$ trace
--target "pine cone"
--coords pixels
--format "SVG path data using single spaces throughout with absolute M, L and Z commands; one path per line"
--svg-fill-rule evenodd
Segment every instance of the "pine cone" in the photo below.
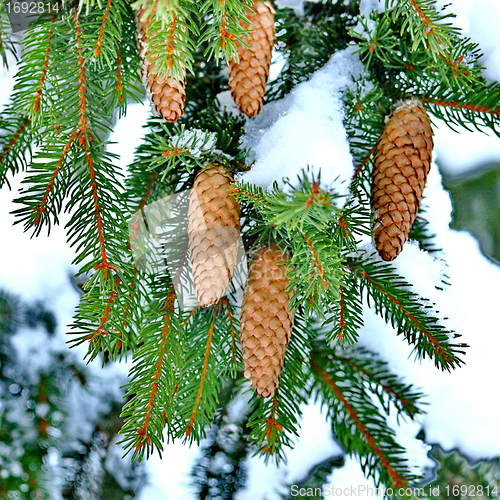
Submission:
M 397 257 L 408 237 L 422 199 L 423 193 L 431 163 L 433 144 L 433 134 L 429 117 L 419 101 L 410 100 L 403 103 L 396 109 L 387 122 L 379 142 L 372 179 L 372 209 L 375 215 L 374 230 L 375 245 L 383 260 L 390 261 Z
M 193 270 L 194 285 L 198 300 L 201 306 L 206 307 L 212 305 L 226 294 L 237 260 L 239 232 L 240 228 L 239 205 L 229 188 L 233 178 L 223 166 L 213 163 L 198 173 L 191 191 L 188 214 L 188 232 L 189 248 Z
M 265 93 L 265 87 L 269 74 L 273 47 L 275 39 L 274 8 L 269 0 L 258 1 L 253 4 L 253 12 L 247 16 L 250 24 L 243 23 L 242 28 L 253 30 L 244 40 L 250 48 L 239 44 L 238 49 L 239 62 L 231 61 L 229 65 L 229 85 L 233 99 L 243 113 L 250 117 L 257 115 L 261 110 Z
M 153 105 L 155 111 L 167 121 L 172 122 L 176 122 L 184 112 L 186 94 L 185 91 L 185 68 L 183 68 L 184 74 L 184 78 L 180 80 L 170 77 L 165 78 L 160 76 L 156 71 L 153 64 L 154 58 L 148 45 L 148 41 L 153 35 L 147 33 L 154 14 L 151 14 L 144 20 L 144 11 L 140 8 L 137 14 L 138 26 L 138 41 L 142 63 L 143 73 L 143 81 Z M 167 27 L 165 30 L 165 44 L 169 43 L 169 33 Z
M 259 396 L 268 397 L 273 396 L 277 388 L 284 361 L 285 353 L 290 337 L 293 325 L 293 313 L 290 309 L 290 299 L 286 290 L 289 285 L 289 280 L 286 276 L 287 269 L 285 264 L 288 260 L 288 255 L 280 250 L 275 243 L 269 248 L 264 248 L 259 251 L 252 262 L 243 300 L 241 316 L 241 341 L 245 371 L 245 377 L 249 378 Z

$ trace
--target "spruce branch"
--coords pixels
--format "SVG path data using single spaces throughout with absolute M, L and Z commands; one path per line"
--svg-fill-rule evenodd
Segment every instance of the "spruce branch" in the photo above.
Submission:
M 167 9 L 157 12 L 154 7 L 148 6 L 145 10 L 139 9 L 137 15 L 139 23 L 144 26 L 142 39 L 140 43 L 144 46 L 144 55 L 146 63 L 151 66 L 151 70 L 160 78 L 165 79 L 171 78 L 183 81 L 185 78 L 186 70 L 191 72 L 194 59 L 192 55 L 195 49 L 194 36 L 198 36 L 198 30 L 196 24 L 192 22 L 190 18 L 193 7 L 189 2 L 180 2 L 175 8 Z
M 435 116 L 445 121 L 451 128 L 462 126 L 468 130 L 476 129 L 482 131 L 487 128 L 493 131 L 496 135 L 500 135 L 500 108 L 499 104 L 500 100 L 500 86 L 496 83 L 489 85 L 483 85 L 476 87 L 473 91 L 453 89 L 444 89 L 440 88 L 436 85 L 430 86 L 423 91 L 423 100 L 431 113 Z
M 179 432 L 175 435 L 190 443 L 194 441 L 199 442 L 201 438 L 205 436 L 207 426 L 213 418 L 218 405 L 218 396 L 221 389 L 222 380 L 230 374 L 234 375 L 241 369 L 241 355 L 234 356 L 232 350 L 231 320 L 225 305 L 220 301 L 215 305 L 209 308 L 199 308 L 191 317 L 185 326 L 186 336 L 189 340 L 186 349 L 183 370 L 176 395 L 178 408 L 177 413 Z M 232 321 L 235 317 L 231 312 Z M 197 325 L 196 330 L 192 325 Z
M 298 84 L 308 79 L 317 70 L 324 66 L 335 52 L 346 48 L 349 42 L 354 40 L 350 32 L 350 28 L 356 25 L 359 12 L 359 1 L 353 1 L 346 5 L 330 2 L 325 2 L 317 5 L 313 2 L 305 2 L 304 7 L 304 15 L 299 16 L 290 8 L 277 9 L 276 20 L 277 45 L 279 52 L 285 63 L 277 78 L 269 84 L 269 89 L 265 95 L 268 102 L 282 98 L 287 94 Z
M 173 431 L 169 408 L 176 391 L 183 352 L 180 336 L 181 332 L 180 319 L 175 309 L 175 294 L 173 288 L 167 285 L 165 290 L 171 289 L 163 300 L 156 297 L 149 306 L 140 336 L 138 348 L 134 354 L 134 365 L 131 370 L 130 381 L 126 397 L 130 398 L 123 408 L 122 416 L 126 420 L 120 432 L 124 436 L 123 441 L 126 453 L 133 452 L 132 459 L 141 459 L 145 456 L 149 457 L 155 448 L 161 455 L 163 436 L 163 430 L 168 423 L 169 437 Z M 157 279 L 158 290 L 165 289 L 165 283 Z
M 452 48 L 455 36 L 460 32 L 448 21 L 454 15 L 439 13 L 436 9 L 436 4 L 435 0 L 386 0 L 387 7 L 393 11 L 391 13 L 393 21 L 399 18 L 405 19 L 402 24 L 400 33 L 401 35 L 410 34 L 412 41 L 411 51 L 416 51 L 420 48 L 430 51 L 434 59 L 437 59 L 441 54 L 446 53 Z
M 17 60 L 16 45 L 18 38 L 13 32 L 8 13 L 3 2 L 0 5 L 0 56 L 2 63 L 5 68 L 8 68 L 8 55 L 10 52 Z
M 270 237 L 278 241 L 283 240 L 283 245 L 291 248 L 290 268 L 288 275 L 290 282 L 289 290 L 292 295 L 291 308 L 303 306 L 311 312 L 324 316 L 338 300 L 340 283 L 342 279 L 341 258 L 341 248 L 334 245 L 334 240 L 345 241 L 334 233 L 333 225 L 337 227 L 341 219 L 345 236 L 355 232 L 347 230 L 348 220 L 346 211 L 342 220 L 342 212 L 334 205 L 337 195 L 319 189 L 320 179 L 309 179 L 305 173 L 299 177 L 298 188 L 288 184 L 289 189 L 285 192 L 275 184 L 271 192 L 266 192 L 260 188 L 239 182 L 232 188 L 238 199 L 247 201 L 248 205 L 257 211 L 261 220 L 251 230 L 251 234 L 259 234 L 259 240 L 264 241 Z
M 237 47 L 237 43 L 243 43 L 242 39 L 248 31 L 242 28 L 243 23 L 248 23 L 247 14 L 252 11 L 251 3 L 246 0 L 205 0 L 200 9 L 201 15 L 207 18 L 201 29 L 200 44 L 208 44 L 203 56 L 209 60 L 213 57 L 217 63 L 223 58 L 227 64 L 230 60 L 238 60 Z
M 469 346 L 462 343 L 454 344 L 450 340 L 460 335 L 449 331 L 441 325 L 440 320 L 432 312 L 432 304 L 427 300 L 420 297 L 410 290 L 411 285 L 395 273 L 392 266 L 366 258 L 362 260 L 347 260 L 346 265 L 359 281 L 361 292 L 366 295 L 369 305 L 381 316 L 397 330 L 398 335 L 402 334 L 409 343 L 413 345 L 417 358 L 425 358 L 426 355 L 435 362 L 436 367 L 449 371 L 460 366 L 463 362 L 458 356 L 465 353 L 462 349 Z
M 204 383 L 207 376 L 207 370 L 209 362 L 213 335 L 215 323 L 215 317 L 216 317 L 220 306 L 220 302 L 215 306 L 214 319 L 210 325 L 208 332 L 206 348 L 203 363 L 203 367 L 200 378 L 199 386 L 188 426 L 186 430 L 186 436 L 189 437 L 194 428 L 195 422 L 200 409 L 200 405 L 204 391 Z M 205 403 L 203 406 L 203 410 L 205 410 Z
M 5 184 L 10 188 L 10 184 L 8 180 L 8 175 L 17 173 L 25 169 L 32 154 L 33 147 L 37 142 L 35 131 L 30 127 L 31 123 L 29 118 L 9 113 L 5 113 L 0 116 L 0 130 L 7 133 L 0 135 L 0 143 L 1 147 L 0 158 L 0 187 Z
M 309 333 L 306 323 L 296 318 L 288 346 L 283 369 L 280 379 L 280 384 L 273 398 L 261 398 L 253 391 L 250 399 L 251 411 L 248 418 L 248 425 L 250 429 L 249 442 L 256 448 L 255 453 L 262 453 L 266 462 L 273 457 L 277 464 L 285 460 L 285 452 L 284 447 L 291 447 L 293 436 L 298 435 L 299 421 L 301 413 L 299 404 L 306 404 L 306 394 L 307 374 L 303 368 L 307 362 L 307 357 L 310 350 Z
M 357 343 L 359 329 L 364 325 L 363 314 L 363 306 L 361 300 L 361 291 L 356 280 L 352 278 L 349 274 L 344 274 L 339 289 L 339 298 L 333 310 L 332 316 L 325 321 L 324 325 L 332 325 L 333 327 L 326 335 L 326 341 L 329 343 L 335 342 L 344 345 Z
M 377 485 L 381 483 L 394 488 L 403 486 L 415 478 L 410 471 L 405 463 L 403 448 L 394 441 L 394 431 L 388 427 L 383 416 L 378 411 L 375 405 L 367 398 L 363 384 L 356 383 L 351 378 L 338 376 L 333 367 L 326 365 L 324 360 L 313 353 L 310 361 L 314 380 L 312 391 L 315 396 L 321 400 L 332 422 L 333 431 L 348 453 L 358 456 L 364 473 L 369 476 L 373 477 Z
M 412 386 L 401 382 L 398 377 L 389 371 L 387 363 L 381 360 L 377 354 L 361 346 L 326 348 L 316 341 L 313 349 L 316 356 L 320 356 L 333 372 L 344 372 L 347 379 L 355 378 L 358 383 L 366 383 L 370 390 L 377 398 L 386 414 L 390 414 L 391 409 L 395 409 L 398 416 L 406 416 L 413 420 L 418 415 L 423 413 L 419 405 L 423 404 L 421 400 L 424 396 L 421 392 L 414 390 Z

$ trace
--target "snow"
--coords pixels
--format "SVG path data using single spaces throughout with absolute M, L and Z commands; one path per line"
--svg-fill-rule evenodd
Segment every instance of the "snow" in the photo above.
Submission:
M 457 134 L 447 126 L 445 122 L 441 120 L 434 119 L 435 141 L 435 151 L 439 159 L 439 164 L 442 168 L 444 173 L 451 175 L 458 176 L 496 162 L 500 162 L 500 138 L 491 133 L 483 133 L 476 131 L 471 131 L 464 129 L 460 129 L 460 140 L 457 142 Z
M 178 499 L 193 500 L 197 497 L 194 489 L 191 485 L 190 474 L 193 467 L 198 456 L 198 448 L 195 446 L 190 447 L 184 446 L 180 441 L 166 446 L 161 460 L 156 453 L 148 460 L 147 466 L 149 475 L 147 484 L 140 494 L 138 500 L 155 500 Z
M 383 0 L 361 0 L 360 7 L 360 13 L 363 15 L 367 16 L 369 15 L 371 11 L 375 10 L 376 11 L 381 12 L 385 10 L 385 1 Z
M 346 133 L 343 124 L 344 111 L 342 99 L 343 92 L 353 85 L 353 77 L 358 76 L 363 69 L 358 57 L 353 54 L 355 48 L 351 47 L 333 55 L 330 61 L 321 69 L 314 74 L 310 80 L 299 85 L 283 99 L 266 105 L 255 119 L 248 121 L 244 143 L 251 151 L 251 161 L 256 160 L 250 171 L 241 175 L 238 179 L 269 189 L 275 180 L 282 187 L 285 176 L 293 184 L 297 182 L 297 176 L 310 165 L 312 173 L 321 170 L 321 184 L 324 189 L 334 190 L 341 195 L 346 195 L 353 170 L 353 164 Z
M 500 56 L 500 32 L 498 29 L 498 20 L 500 17 L 500 2 L 496 0 L 442 0 L 442 4 L 450 6 L 445 11 L 456 13 L 458 17 L 452 22 L 457 26 L 462 29 L 464 34 L 472 39 L 472 41 L 478 43 L 485 56 L 482 62 L 486 68 L 485 75 L 488 79 L 500 81 L 500 66 L 498 63 Z
M 415 469 L 429 465 L 426 444 L 415 438 L 422 426 L 428 443 L 440 443 L 445 449 L 458 448 L 474 459 L 494 457 L 500 455 L 499 400 L 495 399 L 500 343 L 497 308 L 500 301 L 500 268 L 481 255 L 478 244 L 470 234 L 449 229 L 452 207 L 448 194 L 442 187 L 438 167 L 433 164 L 425 194 L 428 218 L 446 264 L 409 243 L 394 263 L 400 273 L 413 283 L 416 291 L 436 302 L 438 310 L 448 319 L 445 324 L 463 335 L 459 340 L 470 344 L 465 357 L 466 365 L 451 373 L 441 372 L 429 361 L 416 363 L 406 342 L 370 310 L 366 311 L 360 342 L 384 356 L 392 370 L 426 392 L 427 413 L 415 422 L 404 422 L 397 428 L 398 440 L 408 448 L 410 464 Z M 300 171 L 308 165 L 322 171 L 322 186 L 345 194 L 353 167 L 343 126 L 342 92 L 363 69 L 349 48 L 334 55 L 328 64 L 281 101 L 266 105 L 260 115 L 247 123 L 246 145 L 251 146 L 255 164 L 241 179 L 267 188 L 287 175 L 293 183 Z M 14 193 L 0 191 L 0 228 L 4 243 L 0 248 L 0 287 L 20 294 L 28 300 L 40 299 L 58 314 L 58 329 L 53 348 L 66 349 L 64 335 L 79 296 L 69 284 L 74 254 L 65 241 L 64 229 L 53 226 L 49 239 L 45 234 L 31 240 L 10 214 L 19 181 L 13 181 Z M 280 483 L 299 481 L 309 467 L 341 452 L 320 409 L 313 404 L 303 407 L 302 429 L 294 450 L 290 451 L 288 464 L 278 469 L 256 457 L 248 460 L 248 486 L 238 494 L 237 500 L 267 497 L 272 500 L 272 492 L 280 490 Z M 500 161 L 500 139 L 477 132 L 460 131 L 459 136 L 440 121 L 435 120 L 435 149 L 439 166 L 449 173 L 460 174 L 493 161 Z M 487 78 L 500 81 L 500 3 L 496 0 L 445 0 L 458 15 L 454 23 L 483 48 Z M 149 483 L 142 492 L 140 500 L 195 497 L 189 478 L 190 469 L 198 456 L 198 449 L 177 444 L 166 446 L 161 460 L 156 453 L 148 462 Z M 147 105 L 130 105 L 127 115 L 117 123 L 109 149 L 121 155 L 122 167 L 133 160 L 133 151 L 145 133 L 142 127 L 150 113 Z M 346 456 L 345 466 L 331 473 L 327 484 L 337 487 L 356 485 L 374 488 L 373 482 L 365 479 L 357 461 Z M 43 344 L 39 331 L 21 332 L 16 344 L 17 353 L 40 367 L 50 359 L 41 352 Z M 6 102 L 12 88 L 12 73 L 0 68 L 0 106 Z M 79 433 L 89 432 L 85 424 L 86 412 L 73 422 Z M 101 377 L 119 381 L 124 372 L 109 368 Z M 279 0 L 279 6 L 288 5 L 300 12 L 303 2 L 299 0 Z M 381 6 L 377 0 L 362 0 L 362 12 Z M 436 289 L 445 272 L 452 286 L 441 291 Z M 232 105 L 226 93 L 218 97 L 223 104 Z M 38 349 L 38 359 L 29 354 L 29 349 Z M 116 398 L 118 382 L 109 389 Z M 97 375 L 101 366 L 93 365 Z M 372 494 L 358 498 L 376 498 Z

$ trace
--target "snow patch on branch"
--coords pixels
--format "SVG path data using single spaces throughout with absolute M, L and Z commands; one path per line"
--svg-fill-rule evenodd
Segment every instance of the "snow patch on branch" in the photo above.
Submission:
M 309 165 L 314 173 L 321 171 L 321 187 L 326 190 L 333 190 L 342 195 L 347 195 L 350 181 L 354 169 L 347 136 L 343 122 L 345 114 L 343 99 L 343 94 L 347 88 L 353 88 L 355 79 L 361 75 L 363 68 L 358 56 L 354 54 L 355 46 L 336 53 L 325 66 L 314 74 L 310 80 L 299 85 L 283 99 L 266 105 L 258 117 L 248 122 L 243 144 L 250 149 L 254 163 L 250 171 L 240 176 L 241 180 L 269 189 L 275 180 L 282 188 L 284 178 L 289 178 L 292 184 L 297 183 L 297 176 Z

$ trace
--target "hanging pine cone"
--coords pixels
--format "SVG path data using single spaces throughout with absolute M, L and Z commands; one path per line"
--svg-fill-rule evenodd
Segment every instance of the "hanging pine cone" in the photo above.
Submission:
M 258 1 L 253 4 L 253 12 L 246 17 L 251 24 L 241 24 L 244 29 L 255 30 L 244 39 L 250 49 L 240 44 L 238 49 L 239 62 L 231 61 L 229 65 L 229 85 L 233 99 L 243 113 L 250 117 L 257 115 L 262 108 L 266 82 L 268 78 L 273 46 L 275 39 L 274 8 L 269 0 Z
M 154 35 L 148 31 L 154 15 L 153 13 L 148 16 L 144 16 L 144 10 L 140 9 L 137 14 L 138 28 L 138 42 L 140 50 L 143 72 L 142 78 L 156 113 L 164 118 L 168 122 L 176 122 L 184 112 L 186 94 L 185 91 L 185 68 L 183 68 L 184 78 L 180 79 L 176 79 L 171 77 L 161 77 L 156 71 L 153 64 L 154 56 L 151 52 L 148 42 Z M 169 43 L 169 29 L 165 28 L 165 44 Z
M 241 341 L 245 371 L 245 377 L 249 378 L 259 396 L 269 397 L 274 395 L 278 385 L 286 350 L 290 337 L 293 325 L 293 313 L 290 309 L 290 300 L 286 290 L 289 285 L 289 280 L 286 276 L 287 269 L 285 264 L 289 259 L 287 253 L 284 253 L 273 243 L 270 248 L 266 247 L 260 250 L 252 261 L 244 296 L 241 315 Z
M 212 305 L 226 294 L 237 260 L 239 232 L 240 228 L 239 209 L 239 204 L 230 191 L 230 183 L 234 180 L 229 172 L 221 165 L 213 163 L 198 173 L 191 191 L 188 214 L 188 232 L 189 248 L 193 271 L 194 286 L 198 300 L 201 306 L 206 307 Z
M 390 261 L 397 257 L 408 237 L 422 199 L 423 193 L 431 163 L 433 144 L 433 134 L 429 117 L 419 101 L 413 99 L 401 103 L 388 120 L 378 145 L 372 177 L 371 205 L 375 216 L 374 231 L 375 245 L 383 260 Z

